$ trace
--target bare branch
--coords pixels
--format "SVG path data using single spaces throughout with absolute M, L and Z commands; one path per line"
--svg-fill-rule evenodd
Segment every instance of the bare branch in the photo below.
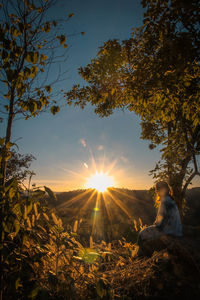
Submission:
M 189 177 L 186 181 L 183 187 L 183 193 L 184 195 L 189 185 L 196 176 L 200 176 L 200 171 L 198 169 L 197 160 L 196 162 L 196 157 L 197 156 L 193 155 L 194 171 Z

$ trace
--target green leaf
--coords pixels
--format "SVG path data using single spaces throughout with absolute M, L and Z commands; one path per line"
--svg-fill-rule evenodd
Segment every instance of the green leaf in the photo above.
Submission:
M 4 146 L 3 145 L 5 141 L 5 138 L 0 138 L 0 146 Z
M 37 109 L 37 102 L 35 101 L 30 101 L 28 104 L 28 108 L 31 113 L 33 114 Z
M 20 277 L 16 279 L 18 280 L 15 281 L 15 285 L 16 291 L 18 289 L 20 282 Z
M 28 52 L 25 59 L 26 59 L 27 62 L 31 63 L 32 61 L 33 52 Z
M 57 198 L 54 192 L 49 188 L 45 186 L 44 187 L 45 191 L 47 192 L 50 198 L 52 198 L 57 201 Z
M 59 39 L 61 45 L 65 43 L 66 42 L 66 38 L 65 35 L 61 35 L 56 37 L 58 39 Z
M 16 204 L 15 204 L 12 210 L 15 215 L 19 217 L 22 215 L 21 211 L 21 207 L 19 203 L 18 203 Z
M 6 192 L 12 187 L 13 187 L 17 188 L 18 184 L 18 182 L 16 178 L 15 177 L 11 179 L 6 182 L 5 191 Z
M 100 279 L 97 284 L 96 289 L 98 295 L 101 299 L 105 296 L 106 296 L 107 293 L 105 287 L 106 289 L 106 287 L 102 279 Z
M 43 54 L 41 54 L 40 59 L 43 60 L 47 60 L 48 58 L 49 57 Z
M 49 93 L 53 92 L 52 91 L 52 87 L 49 85 L 47 86 L 45 86 L 45 90 Z
M 16 191 L 12 186 L 9 190 L 9 198 L 12 199 L 15 195 Z
M 8 220 L 2 222 L 3 228 L 3 229 L 6 233 L 10 233 L 12 230 L 12 223 Z
M 185 84 L 184 85 L 187 87 L 188 87 L 192 84 L 188 81 L 187 83 L 187 81 L 183 83 Z
M 70 13 L 69 15 L 68 13 L 68 18 L 72 18 L 74 15 L 74 13 Z
M 60 108 L 59 110 L 59 106 L 52 106 L 51 109 L 51 113 L 54 115 L 59 112 Z
M 46 22 L 44 27 L 44 31 L 45 33 L 49 33 L 51 28 L 50 23 L 48 22 Z
M 38 61 L 39 57 L 39 53 L 38 52 L 34 52 L 33 57 L 33 62 L 35 65 Z
M 26 59 L 27 62 L 35 64 L 38 62 L 39 56 L 39 52 L 28 52 L 25 59 Z
M 6 148 L 9 149 L 16 144 L 9 142 L 6 143 Z
M 37 288 L 34 288 L 28 296 L 28 298 L 33 299 L 37 296 L 39 291 L 39 287 L 35 287 Z
M 15 219 L 14 224 L 15 230 L 15 234 L 19 234 L 18 233 L 20 229 L 20 224 L 19 220 Z
M 30 76 L 32 80 L 35 76 L 36 76 L 38 71 L 38 67 L 37 66 L 33 66 L 30 71 L 31 71 Z
M 28 205 L 27 206 L 26 211 L 27 209 L 27 216 L 31 211 L 33 206 L 32 202 Z
M 7 161 L 12 157 L 10 156 L 12 156 L 10 152 L 8 152 L 4 158 L 6 162 Z

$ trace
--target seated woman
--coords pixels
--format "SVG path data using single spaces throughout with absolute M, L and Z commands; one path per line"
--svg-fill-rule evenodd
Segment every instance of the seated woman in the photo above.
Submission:
M 176 236 L 178 237 L 182 236 L 182 226 L 179 211 L 177 206 L 174 200 L 171 195 L 170 187 L 166 182 L 162 181 L 157 183 L 155 187 L 156 192 L 160 199 L 160 204 L 157 215 L 154 225 L 147 227 L 140 231 L 138 238 L 138 242 L 139 250 L 138 255 L 143 254 L 144 250 L 144 246 L 145 242 L 153 242 L 159 239 L 163 234 L 168 235 Z

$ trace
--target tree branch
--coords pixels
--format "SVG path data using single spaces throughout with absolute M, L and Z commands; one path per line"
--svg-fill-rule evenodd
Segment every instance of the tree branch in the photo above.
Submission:
M 198 169 L 197 160 L 196 162 L 196 157 L 197 156 L 193 155 L 194 171 L 189 177 L 186 182 L 183 188 L 183 193 L 184 195 L 186 191 L 188 187 L 188 186 L 194 178 L 196 176 L 200 176 L 200 171 Z

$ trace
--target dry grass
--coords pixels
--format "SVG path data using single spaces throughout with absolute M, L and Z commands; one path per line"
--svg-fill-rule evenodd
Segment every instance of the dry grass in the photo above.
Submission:
M 95 293 L 91 294 L 88 290 L 97 285 L 99 279 L 105 283 L 104 289 L 112 289 L 114 299 L 173 299 L 181 297 L 184 299 L 199 299 L 200 291 L 200 264 L 199 245 L 196 244 L 196 249 L 194 249 L 194 245 L 189 241 L 183 240 L 180 242 L 172 243 L 165 249 L 158 252 L 154 252 L 151 257 L 134 257 L 134 245 L 123 243 L 114 246 L 111 250 L 111 255 L 108 254 L 102 262 L 97 264 L 94 274 L 88 278 L 88 274 L 84 273 L 87 279 L 84 283 L 81 290 L 81 294 L 87 296 L 87 299 L 101 299 L 95 297 Z M 110 298 L 101 298 L 105 300 Z M 105 246 L 103 250 L 107 250 Z

